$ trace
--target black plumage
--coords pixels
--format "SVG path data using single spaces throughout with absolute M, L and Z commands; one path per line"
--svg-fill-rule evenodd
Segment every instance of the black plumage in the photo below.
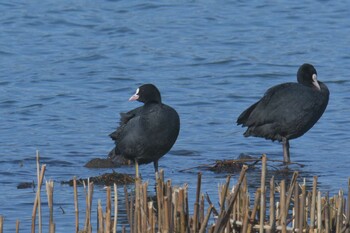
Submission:
M 317 80 L 317 73 L 315 68 L 309 64 L 304 64 L 298 69 L 297 76 L 298 83 L 284 83 L 273 87 L 267 90 L 263 97 L 257 102 L 241 113 L 237 120 L 237 124 L 248 128 L 244 134 L 246 137 L 250 136 L 261 137 L 282 142 L 283 146 L 284 162 L 290 163 L 289 144 L 289 140 L 302 136 L 305 133 L 317 122 L 324 112 L 327 106 L 329 98 L 329 90 L 325 84 Z
M 144 164 L 154 162 L 154 166 L 156 173 L 158 170 L 158 160 L 170 150 L 174 144 L 178 136 L 180 128 L 180 119 L 178 113 L 171 107 L 162 103 L 160 93 L 156 86 L 152 84 L 144 84 L 138 88 L 136 92 L 129 100 L 137 100 L 145 104 L 126 113 L 121 113 L 121 117 L 120 124 L 116 131 L 110 134 L 110 137 L 114 140 L 116 145 L 114 149 L 114 153 L 109 153 L 112 155 L 112 159 L 117 159 L 117 156 L 122 156 L 127 159 L 135 161 L 136 169 L 136 176 L 138 176 L 138 164 Z

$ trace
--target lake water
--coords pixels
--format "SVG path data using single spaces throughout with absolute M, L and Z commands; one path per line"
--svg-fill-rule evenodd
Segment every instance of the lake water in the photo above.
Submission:
M 141 104 L 127 101 L 139 85 L 145 83 L 154 83 L 161 90 L 163 102 L 174 107 L 181 117 L 181 131 L 177 142 L 170 153 L 160 160 L 159 166 L 165 170 L 166 179 L 172 179 L 174 184 L 190 183 L 190 196 L 194 196 L 198 169 L 180 170 L 206 164 L 213 164 L 215 160 L 237 158 L 241 153 L 259 156 L 265 152 L 270 159 L 282 159 L 282 145 L 259 138 L 243 138 L 244 129 L 235 125 L 236 119 L 241 112 L 261 97 L 268 88 L 279 83 L 295 81 L 298 67 L 307 61 L 317 68 L 319 80 L 324 81 L 330 90 L 331 96 L 327 110 L 317 124 L 302 137 L 291 141 L 291 160 L 306 165 L 302 168 L 296 167 L 310 182 L 313 176 L 319 176 L 320 190 L 335 193 L 341 188 L 346 189 L 350 166 L 350 115 L 349 102 L 350 85 L 349 81 L 350 67 L 349 43 L 350 39 L 350 8 L 347 1 L 175 1 L 161 3 L 152 1 L 1 1 L 0 6 L 0 157 L 0 214 L 5 216 L 5 232 L 14 232 L 16 219 L 21 220 L 20 231 L 29 231 L 34 194 L 32 189 L 16 189 L 18 183 L 36 180 L 35 150 L 40 150 L 42 163 L 47 165 L 45 180 L 55 180 L 54 192 L 56 232 L 72 232 L 74 228 L 74 209 L 72 188 L 59 183 L 75 176 L 84 178 L 110 172 L 112 169 L 88 169 L 82 166 L 93 157 L 105 158 L 114 144 L 107 135 L 114 130 L 119 120 L 119 113 L 137 107 Z M 214 201 L 217 197 L 217 184 L 224 182 L 226 175 L 203 171 L 202 191 L 209 193 Z M 140 167 L 144 179 L 154 183 L 153 164 Z M 97 187 L 94 196 L 94 201 L 106 198 L 102 187 Z M 125 167 L 115 171 L 134 174 L 134 167 Z M 249 173 L 248 177 L 258 177 L 260 169 Z M 84 192 L 80 189 L 81 209 L 83 209 Z M 238 174 L 233 174 L 234 183 Z

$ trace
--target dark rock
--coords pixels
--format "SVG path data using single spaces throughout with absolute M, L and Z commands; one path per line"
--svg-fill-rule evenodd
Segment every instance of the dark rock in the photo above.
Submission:
M 118 167 L 123 164 L 115 162 L 108 158 L 107 159 L 95 158 L 85 164 L 84 167 L 91 168 L 114 168 Z
M 33 188 L 34 190 L 35 186 L 35 183 L 33 182 L 21 182 L 21 183 L 17 185 L 17 189 L 24 189 Z
M 114 183 L 118 185 L 124 185 L 129 184 L 134 182 L 134 178 L 126 174 L 116 173 L 118 172 L 114 172 L 112 173 L 106 173 L 99 176 L 89 178 L 90 182 L 92 182 L 97 185 L 103 185 L 110 186 L 114 184 Z M 77 184 L 80 185 L 81 185 L 85 182 L 86 185 L 88 181 L 88 179 L 82 179 L 82 178 L 77 180 Z M 70 181 L 62 181 L 61 184 L 67 184 L 71 186 L 73 186 L 73 180 L 68 180 Z

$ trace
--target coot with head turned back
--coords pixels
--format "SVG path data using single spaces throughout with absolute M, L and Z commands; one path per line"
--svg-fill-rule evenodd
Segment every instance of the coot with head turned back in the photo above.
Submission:
M 282 142 L 284 159 L 284 163 L 290 163 L 289 144 L 289 140 L 302 136 L 305 133 L 317 122 L 324 112 L 327 106 L 329 98 L 329 91 L 326 85 L 317 80 L 317 73 L 314 67 L 309 64 L 304 64 L 298 69 L 297 76 L 298 83 L 284 83 L 273 87 L 267 90 L 263 97 L 257 102 L 244 111 L 237 119 L 237 124 L 249 127 L 244 134 L 245 138 L 249 136 L 261 137 Z
M 129 98 L 130 101 L 136 100 L 144 103 L 145 104 L 126 113 L 121 113 L 121 119 L 120 124 L 116 131 L 110 134 L 110 137 L 115 141 L 116 145 L 114 149 L 114 153 L 109 153 L 112 155 L 112 159 L 117 159 L 117 156 L 122 156 L 127 159 L 135 161 L 136 177 L 138 177 L 138 165 L 153 162 L 156 173 L 158 170 L 158 160 L 170 150 L 174 144 L 178 136 L 180 128 L 180 121 L 178 113 L 171 107 L 162 103 L 160 93 L 156 86 L 152 84 L 144 84 L 138 88 L 135 94 Z

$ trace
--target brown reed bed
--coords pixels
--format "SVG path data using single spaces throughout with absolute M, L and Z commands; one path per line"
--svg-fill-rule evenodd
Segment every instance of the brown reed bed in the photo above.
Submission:
M 128 224 L 119 226 L 118 232 L 146 233 L 165 232 L 198 233 L 247 232 L 320 232 L 350 233 L 350 205 L 348 201 L 350 197 L 350 179 L 349 184 L 348 196 L 344 197 L 344 193 L 341 189 L 338 194 L 331 197 L 326 193 L 321 193 L 317 188 L 317 177 L 313 177 L 313 184 L 311 190 L 307 190 L 305 183 L 299 184 L 297 180 L 298 172 L 294 173 L 288 185 L 285 180 L 275 183 L 274 176 L 267 182 L 266 175 L 267 157 L 262 155 L 261 180 L 260 186 L 255 192 L 253 198 L 249 192 L 246 174 L 248 166 L 244 165 L 241 170 L 240 175 L 235 185 L 230 189 L 230 177 L 228 176 L 225 183 L 219 187 L 219 202 L 218 207 L 212 204 L 209 197 L 204 195 L 201 190 L 201 173 L 198 174 L 195 201 L 192 212 L 189 201 L 188 185 L 174 186 L 171 180 L 165 180 L 163 170 L 156 176 L 156 197 L 149 197 L 148 183 L 136 178 L 131 192 L 124 185 L 125 199 L 125 206 Z M 98 200 L 97 212 L 98 216 L 97 226 L 91 226 L 92 201 L 94 190 L 94 183 L 89 180 L 87 182 L 83 181 L 85 197 L 85 212 L 79 210 L 77 180 L 73 178 L 75 217 L 75 233 L 88 233 L 93 232 L 104 233 L 117 232 L 118 220 L 118 201 L 117 184 L 106 187 L 106 198 L 103 205 L 102 200 Z M 39 157 L 37 154 L 37 166 L 38 184 L 33 208 L 31 233 L 42 232 L 42 212 L 40 191 L 46 166 L 39 164 Z M 49 180 L 46 184 L 46 192 L 48 197 L 49 225 L 49 232 L 54 233 L 56 224 L 65 224 L 55 222 L 52 209 L 54 205 L 53 194 L 53 182 Z M 0 233 L 3 233 L 4 217 L 0 215 Z M 85 214 L 85 223 L 79 223 L 79 214 Z M 16 232 L 20 231 L 20 223 L 17 219 L 16 226 Z

